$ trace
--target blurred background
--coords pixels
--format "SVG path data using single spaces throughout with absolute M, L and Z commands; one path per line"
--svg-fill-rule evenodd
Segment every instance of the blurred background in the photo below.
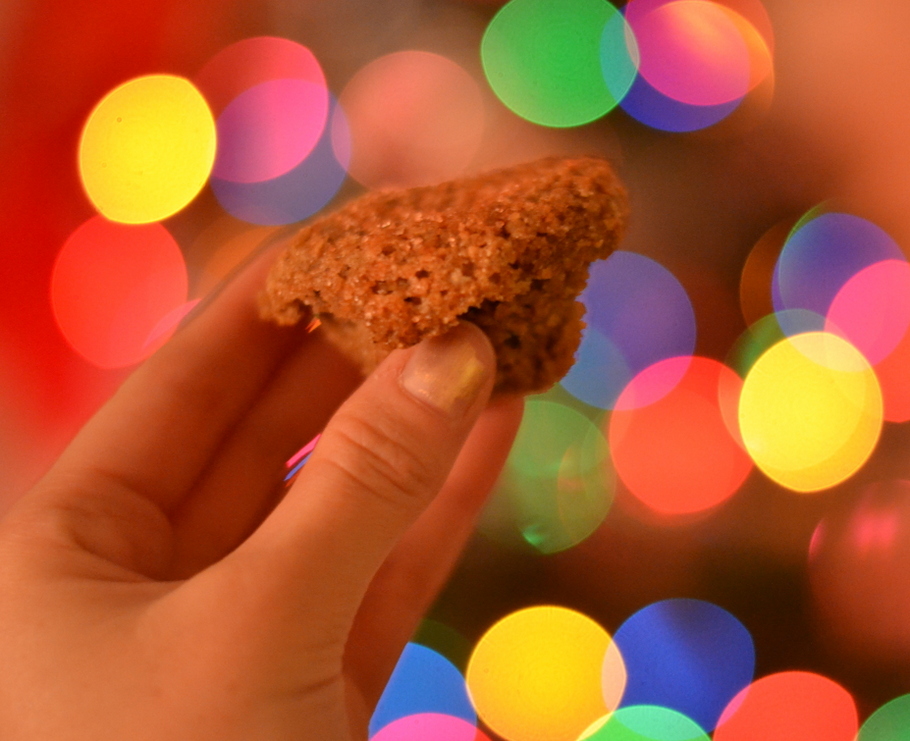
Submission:
M 0 13 L 0 513 L 28 489 L 134 366 L 165 342 L 182 317 L 257 247 L 370 188 L 427 184 L 548 155 L 596 154 L 610 159 L 629 189 L 633 215 L 620 253 L 593 266 L 584 299 L 588 325 L 572 371 L 557 388 L 531 399 L 510 461 L 459 569 L 402 658 L 370 729 L 382 741 L 424 738 L 573 741 L 589 731 L 595 739 L 807 739 L 880 741 L 907 737 L 910 727 L 910 267 L 909 47 L 910 7 L 895 0 L 638 0 L 612 5 L 603 0 L 164 0 L 146 5 L 84 0 L 4 0 Z

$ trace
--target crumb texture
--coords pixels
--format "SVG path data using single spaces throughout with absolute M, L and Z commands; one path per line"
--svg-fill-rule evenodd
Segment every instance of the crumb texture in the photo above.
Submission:
M 627 212 L 627 196 L 609 164 L 598 157 L 566 159 L 551 158 L 429 187 L 374 191 L 305 226 L 275 263 L 260 301 L 263 318 L 289 325 L 312 313 L 321 319 L 326 332 L 368 371 L 390 351 L 442 333 L 463 318 L 478 324 L 489 336 L 497 353 L 497 392 L 530 393 L 547 389 L 569 370 L 581 336 L 583 307 L 576 299 L 585 286 L 590 262 L 609 256 L 621 239 Z

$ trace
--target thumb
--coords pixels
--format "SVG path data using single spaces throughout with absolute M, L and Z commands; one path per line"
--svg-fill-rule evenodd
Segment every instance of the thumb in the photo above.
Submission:
M 470 431 L 490 396 L 495 368 L 494 353 L 486 336 L 474 324 L 462 323 L 446 335 L 424 341 L 416 347 L 392 353 L 335 414 L 288 494 L 256 531 L 233 555 L 243 561 L 248 555 L 261 573 L 260 588 L 291 611 L 295 600 L 310 619 L 317 617 L 312 606 L 318 606 L 318 614 L 335 624 L 351 621 L 372 579 L 396 543 L 442 487 Z

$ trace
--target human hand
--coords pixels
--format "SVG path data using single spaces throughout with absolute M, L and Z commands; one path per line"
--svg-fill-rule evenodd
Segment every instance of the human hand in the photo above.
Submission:
M 45 478 L 0 523 L 0 736 L 4 741 L 315 740 L 366 739 L 366 725 L 398 656 L 456 561 L 509 449 L 522 413 L 519 399 L 489 403 L 494 361 L 489 343 L 477 328 L 464 324 L 445 337 L 394 353 L 363 383 L 319 334 L 267 325 L 256 318 L 255 297 L 269 260 L 261 258 L 140 368 L 82 430 Z M 324 427 L 317 449 L 290 489 L 283 493 L 284 461 Z

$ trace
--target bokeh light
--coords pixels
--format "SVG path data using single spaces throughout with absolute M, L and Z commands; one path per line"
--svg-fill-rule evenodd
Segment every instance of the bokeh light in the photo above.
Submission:
M 861 727 L 856 741 L 902 741 L 910 735 L 910 694 L 905 694 L 890 701 L 878 709 L 867 718 Z
M 623 110 L 638 121 L 652 128 L 667 132 L 682 133 L 704 129 L 719 123 L 732 114 L 741 105 L 739 100 L 711 106 L 692 106 L 665 96 L 658 91 L 642 76 L 637 76 L 621 104 Z
M 732 370 L 712 359 L 684 356 L 660 361 L 636 376 L 621 394 L 609 419 L 609 444 L 617 473 L 630 492 L 655 511 L 666 514 L 680 514 L 698 512 L 720 504 L 739 489 L 753 466 L 735 427 L 736 410 L 742 382 Z
M 721 3 L 704 0 L 632 0 L 623 11 L 634 34 L 640 55 L 639 74 L 622 103 L 623 109 L 642 123 L 661 130 L 677 132 L 695 131 L 718 123 L 736 110 L 746 95 L 773 74 L 771 33 L 765 10 L 751 2 Z
M 617 251 L 607 259 L 592 264 L 588 283 L 580 298 L 586 309 L 585 328 L 574 366 L 561 382 L 562 387 L 587 404 L 604 409 L 613 408 L 619 395 L 635 375 L 654 363 L 670 357 L 690 355 L 695 347 L 696 331 L 695 314 L 685 289 L 671 272 L 652 259 L 627 251 Z M 660 391 L 668 391 L 672 384 Z
M 194 81 L 202 92 L 217 117 L 241 94 L 263 83 L 280 80 L 304 81 L 325 91 L 327 83 L 321 65 L 313 53 L 306 47 L 290 39 L 270 36 L 256 36 L 239 41 L 224 48 L 211 58 L 194 77 Z
M 816 673 L 800 671 L 789 671 L 764 676 L 753 683 L 733 699 L 713 734 L 714 741 L 767 741 L 771 739 L 785 739 L 789 741 L 854 741 L 858 728 L 857 710 L 851 694 L 835 681 Z
M 910 420 L 910 337 L 907 330 L 910 325 L 910 265 L 904 260 L 889 259 L 874 263 L 862 269 L 845 282 L 830 304 L 827 315 L 826 330 L 844 337 L 857 347 L 874 366 L 883 394 L 885 420 L 900 422 Z
M 851 214 L 836 212 L 825 212 L 811 215 L 796 226 L 781 251 L 773 278 L 772 293 L 775 310 L 806 309 L 825 316 L 837 294 L 853 276 L 874 263 L 886 260 L 905 260 L 903 253 L 891 237 L 879 227 L 867 220 Z
M 858 350 L 838 336 L 823 332 L 808 332 L 783 340 L 772 347 L 757 360 L 744 380 L 739 409 L 740 430 L 747 449 L 758 467 L 774 481 L 795 491 L 808 492 L 828 488 L 843 481 L 857 471 L 866 461 L 877 443 L 883 420 L 882 396 L 875 373 Z
M 51 278 L 50 298 L 57 324 L 70 346 L 92 364 L 102 368 L 116 368 L 130 366 L 149 356 L 169 338 L 182 315 L 187 299 L 188 283 L 187 272 L 182 252 L 170 233 L 161 224 L 123 225 L 96 215 L 75 230 L 58 253 Z
M 709 602 L 692 599 L 669 599 L 652 604 L 633 614 L 615 631 L 614 640 L 625 662 L 628 678 L 622 706 L 651 705 L 673 709 L 693 720 L 704 730 L 712 730 L 731 699 L 753 680 L 755 665 L 755 650 L 751 635 L 739 620 L 726 610 Z
M 199 91 L 185 78 L 168 75 L 150 75 L 125 82 L 107 94 L 92 111 L 84 127 L 79 145 L 79 170 L 85 191 L 96 209 L 110 220 L 133 224 L 161 220 L 184 208 L 201 190 L 212 170 L 216 148 L 216 132 L 212 113 Z
M 578 612 L 558 606 L 535 606 L 511 613 L 492 626 L 477 643 L 468 666 L 467 681 L 471 697 L 479 715 L 489 728 L 509 741 L 573 741 L 596 720 L 614 708 L 606 706 L 602 690 L 602 665 L 611 640 L 606 631 L 594 621 Z
M 487 28 L 481 44 L 481 57 L 488 82 L 501 101 L 517 115 L 540 125 L 556 127 L 579 126 L 599 118 L 615 107 L 635 77 L 636 63 L 626 41 L 628 35 L 625 22 L 614 6 L 604 0 L 511 0 L 493 18 Z
M 900 423 L 910 421 L 910 332 L 906 332 L 901 339 L 896 348 L 875 365 L 875 371 L 882 389 L 884 408 L 884 416 L 887 421 Z
M 285 174 L 266 181 L 250 183 L 235 182 L 215 177 L 211 177 L 211 188 L 223 209 L 236 218 L 255 224 L 266 226 L 286 225 L 302 220 L 314 214 L 327 205 L 339 190 L 347 175 L 347 161 L 339 161 L 337 153 L 343 153 L 343 149 L 333 145 L 333 141 L 347 141 L 348 131 L 344 113 L 333 99 L 330 103 L 331 116 L 330 125 L 324 129 L 314 149 L 302 162 Z
M 554 553 L 576 545 L 589 536 L 603 521 L 613 501 L 614 482 L 605 439 L 598 427 L 582 414 L 562 404 L 531 398 L 526 403 L 522 423 L 494 496 L 506 498 L 511 519 L 526 541 L 542 553 Z
M 217 120 L 219 148 L 212 175 L 229 181 L 250 183 L 273 179 L 288 172 L 310 154 L 323 132 L 327 123 L 329 102 L 327 89 L 323 86 L 299 79 L 277 79 L 261 83 L 241 93 L 226 107 Z
M 489 741 L 488 736 L 464 719 L 437 713 L 421 713 L 403 717 L 389 724 L 371 737 L 371 741 L 440 741 Z
M 662 4 L 645 13 L 635 13 L 634 0 L 626 14 L 633 25 L 641 56 L 639 72 L 654 88 L 668 97 L 687 104 L 704 106 L 725 104 L 741 98 L 749 91 L 751 75 L 750 57 L 745 39 L 732 17 L 734 13 L 708 0 L 676 0 Z
M 456 177 L 468 167 L 479 148 L 485 125 L 484 106 L 479 86 L 470 74 L 455 62 L 441 55 L 423 51 L 399 51 L 376 59 L 360 69 L 344 87 L 339 99 L 350 127 L 350 175 L 368 187 L 427 185 Z
M 889 479 L 865 486 L 852 498 L 826 512 L 813 534 L 809 555 L 809 571 L 816 616 L 827 638 L 842 654 L 861 659 L 864 664 L 879 667 L 904 663 L 910 660 L 910 625 L 906 618 L 910 611 L 910 583 L 906 578 L 910 565 L 910 480 Z
M 415 643 L 408 643 L 398 661 L 370 720 L 369 731 L 371 737 L 391 723 L 407 716 L 429 713 L 457 717 L 471 724 L 476 724 L 476 714 L 467 693 L 464 677 L 450 661 L 434 650 Z
M 906 334 L 910 321 L 910 265 L 904 260 L 884 260 L 863 268 L 845 282 L 832 300 L 827 313 L 827 331 L 839 334 L 849 341 L 874 365 L 884 359 L 895 349 Z
M 593 730 L 579 738 L 579 741 L 709 741 L 709 736 L 697 723 L 684 715 L 672 709 L 659 706 L 640 705 L 621 708 L 607 717 Z

